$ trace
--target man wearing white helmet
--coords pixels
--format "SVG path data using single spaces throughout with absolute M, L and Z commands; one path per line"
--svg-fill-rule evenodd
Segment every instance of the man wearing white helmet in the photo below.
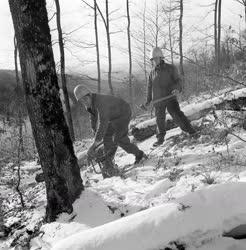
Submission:
M 103 172 L 104 178 L 109 177 L 113 175 L 112 166 L 113 166 L 112 161 L 116 152 L 118 146 L 124 149 L 127 153 L 134 154 L 136 158 L 135 161 L 136 164 L 140 162 L 145 155 L 135 144 L 131 143 L 128 137 L 128 127 L 131 117 L 131 110 L 130 106 L 127 102 L 120 98 L 113 96 L 109 95 L 105 95 L 94 93 L 87 88 L 82 85 L 77 85 L 74 90 L 74 94 L 78 102 L 84 105 L 89 113 L 90 113 L 91 125 L 92 128 L 95 133 L 95 137 L 94 142 L 90 148 L 87 153 L 89 159 L 93 159 L 95 156 L 95 149 L 102 141 L 104 145 L 105 165 L 107 169 Z
M 157 141 L 152 145 L 155 146 L 161 145 L 164 142 L 164 138 L 166 133 L 165 125 L 166 113 L 166 108 L 173 119 L 179 126 L 182 130 L 191 134 L 197 133 L 191 125 L 190 122 L 184 114 L 180 109 L 179 104 L 175 96 L 177 93 L 182 91 L 181 80 L 178 73 L 177 69 L 174 65 L 168 64 L 164 61 L 163 53 L 159 47 L 155 47 L 151 52 L 150 57 L 153 67 L 150 73 L 149 77 L 147 95 L 147 100 L 145 105 L 148 106 L 152 100 L 154 103 L 157 127 Z M 161 101 L 165 97 L 170 96 L 168 95 L 174 94 L 174 97 L 170 99 Z

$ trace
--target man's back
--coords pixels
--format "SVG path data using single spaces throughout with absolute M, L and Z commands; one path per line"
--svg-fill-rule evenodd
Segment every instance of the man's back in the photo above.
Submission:
M 131 115 L 131 112 L 130 105 L 125 101 L 121 98 L 109 95 L 97 94 L 93 94 L 93 108 L 103 116 L 106 116 L 110 121 L 118 118 L 122 116 Z

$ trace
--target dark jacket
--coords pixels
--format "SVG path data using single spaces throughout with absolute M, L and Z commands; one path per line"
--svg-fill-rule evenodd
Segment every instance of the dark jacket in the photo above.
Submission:
M 129 122 L 130 121 L 131 115 L 131 110 L 130 106 L 127 102 L 120 98 L 114 96 L 98 94 L 93 93 L 92 96 L 92 103 L 91 108 L 90 108 L 86 110 L 90 113 L 91 125 L 92 128 L 95 133 L 95 141 L 100 141 L 103 139 L 108 127 L 109 122 L 114 122 L 124 117 L 129 118 Z
M 147 103 L 149 103 L 163 97 L 170 95 L 173 90 L 175 89 L 182 90 L 181 81 L 177 69 L 174 65 L 168 64 L 161 60 L 161 64 L 157 66 L 150 72 L 147 91 Z

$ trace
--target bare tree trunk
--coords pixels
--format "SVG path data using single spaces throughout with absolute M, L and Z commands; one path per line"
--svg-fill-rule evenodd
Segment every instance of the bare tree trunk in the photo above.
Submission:
M 16 36 L 14 36 L 14 55 L 15 71 L 15 75 L 17 87 L 20 87 L 20 81 L 18 69 L 18 50 L 17 45 Z
M 155 46 L 158 47 L 158 43 L 159 29 L 159 8 L 157 0 L 156 3 L 156 18 L 155 23 L 156 21 L 155 25 L 156 27 L 155 42 Z
M 97 65 L 98 81 L 97 79 L 98 85 L 98 93 L 102 92 L 101 91 L 101 78 L 100 61 L 99 44 L 98 33 L 97 16 L 97 2 L 98 1 L 94 0 L 94 23 L 95 33 L 96 47 L 97 61 Z
M 109 0 L 105 0 L 106 8 L 106 16 L 105 18 L 97 3 L 97 9 L 99 12 L 102 19 L 103 20 L 106 31 L 107 40 L 108 52 L 108 64 L 109 68 L 108 73 L 108 82 L 111 95 L 114 95 L 114 92 L 112 84 L 112 76 L 111 78 L 112 72 L 112 67 L 111 50 L 111 41 L 110 36 L 109 19 L 108 1 Z
M 147 85 L 148 80 L 147 71 L 146 56 L 146 0 L 145 0 L 144 4 L 143 19 L 143 46 L 144 56 L 143 61 L 144 59 L 143 63 L 144 61 L 144 67 L 145 81 Z
M 67 89 L 67 84 L 65 70 L 65 58 L 64 47 L 62 30 L 61 26 L 60 7 L 59 0 L 55 0 L 56 8 L 56 18 L 58 33 L 59 44 L 60 54 L 60 64 L 61 76 L 62 88 L 64 97 L 64 101 L 66 110 L 66 114 L 69 128 L 70 134 L 72 141 L 75 141 L 75 137 L 74 133 L 73 124 L 72 118 L 70 105 L 69 101 L 69 97 Z
M 44 173 L 46 188 L 47 199 L 46 218 L 47 222 L 54 221 L 57 215 L 62 212 L 66 212 L 71 213 L 73 209 L 72 204 L 81 193 L 83 186 L 77 161 L 73 149 L 73 147 L 68 128 L 63 114 L 62 105 L 59 95 L 59 89 L 52 48 L 50 30 L 48 24 L 48 20 L 45 0 L 9 0 L 9 4 L 13 21 L 18 46 L 23 83 L 26 97 L 27 107 L 37 148 L 39 154 L 41 166 Z
M 171 22 L 171 17 L 172 13 L 171 8 L 171 0 L 169 2 L 168 20 L 168 28 L 169 42 L 170 50 L 171 60 L 172 64 L 174 64 L 173 47 L 172 35 Z
M 245 20 L 245 26 L 246 24 L 246 0 L 244 3 L 244 8 Z
M 109 20 L 109 15 L 108 4 L 108 0 L 105 1 L 106 5 L 106 24 L 107 22 L 106 29 L 107 36 L 108 52 L 108 67 L 109 65 L 108 74 L 108 82 L 111 95 L 114 95 L 114 93 L 112 85 L 112 66 L 111 49 L 111 41 L 110 37 Z
M 179 25 L 179 45 L 180 61 L 180 73 L 182 77 L 183 82 L 184 80 L 184 76 L 183 59 L 183 43 L 182 45 L 183 41 L 183 22 L 182 24 L 183 20 L 183 0 L 180 0 L 180 8 Z
M 127 28 L 128 40 L 128 46 L 129 62 L 129 95 L 131 107 L 133 108 L 133 98 L 132 81 L 132 58 L 131 45 L 131 41 L 130 26 L 131 22 L 130 21 L 129 2 L 129 0 L 126 0 L 127 16 L 128 24 Z
M 215 4 L 214 17 L 214 40 L 215 56 L 215 65 L 217 71 L 218 68 L 218 45 L 217 30 L 217 21 L 218 5 L 218 0 L 215 0 Z
M 17 84 L 16 88 L 16 92 L 17 112 L 17 126 L 19 129 L 18 134 L 18 138 L 17 157 L 17 179 L 16 190 L 20 198 L 21 204 L 24 209 L 25 205 L 23 195 L 20 189 L 21 176 L 20 172 L 21 162 L 21 155 L 24 151 L 23 140 L 23 121 L 22 112 L 24 104 L 22 98 L 21 100 L 20 91 L 20 81 L 18 69 L 18 50 L 17 45 L 16 36 L 14 36 L 14 56 L 15 68 L 16 84 Z
M 221 65 L 221 0 L 218 0 L 218 43 L 217 48 L 218 54 L 217 58 L 218 56 L 218 66 L 220 69 Z

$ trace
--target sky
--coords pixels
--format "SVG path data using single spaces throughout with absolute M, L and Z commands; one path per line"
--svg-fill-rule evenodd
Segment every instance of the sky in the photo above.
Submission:
M 66 68 L 68 73 L 78 73 L 93 74 L 96 70 L 96 52 L 94 47 L 90 48 L 84 48 L 85 44 L 80 43 L 83 42 L 94 44 L 94 38 L 93 13 L 90 8 L 83 4 L 81 0 L 60 0 L 62 16 L 62 26 L 63 30 L 66 34 Z M 184 0 L 184 48 L 185 54 L 190 47 L 202 39 L 206 34 L 205 27 L 209 27 L 209 32 L 214 31 L 210 26 L 213 22 L 213 7 L 207 7 L 214 0 Z M 109 5 L 110 11 L 114 11 L 111 16 L 112 19 L 110 29 L 114 34 L 112 34 L 112 50 L 113 72 L 123 71 L 127 71 L 128 60 L 127 49 L 127 40 L 126 27 L 127 23 L 126 16 L 126 0 L 110 0 Z M 14 69 L 13 50 L 13 39 L 14 33 L 11 16 L 7 0 L 0 0 L 0 69 Z M 243 9 L 241 5 L 232 0 L 222 0 L 222 24 L 224 28 L 231 26 L 238 30 L 239 24 L 242 30 L 245 24 L 244 19 L 239 17 L 240 13 L 243 17 Z M 107 67 L 107 47 L 105 29 L 101 20 L 99 20 L 99 32 L 101 61 L 103 72 L 106 77 Z M 144 0 L 130 0 L 130 8 L 132 24 L 131 25 L 133 32 L 135 32 L 142 27 L 142 23 L 136 16 L 143 8 Z M 50 18 L 55 10 L 55 6 L 52 0 L 47 0 L 47 7 Z M 55 18 L 50 23 L 53 41 L 57 39 L 57 31 L 53 30 L 55 26 Z M 146 0 L 147 11 L 150 12 L 153 8 L 155 1 L 151 0 Z M 55 60 L 59 62 L 59 52 L 57 44 L 54 47 Z M 99 5 L 104 12 L 104 0 L 98 0 Z M 133 54 L 136 53 L 134 41 L 132 41 L 133 50 Z M 92 4 L 92 0 L 86 0 Z

